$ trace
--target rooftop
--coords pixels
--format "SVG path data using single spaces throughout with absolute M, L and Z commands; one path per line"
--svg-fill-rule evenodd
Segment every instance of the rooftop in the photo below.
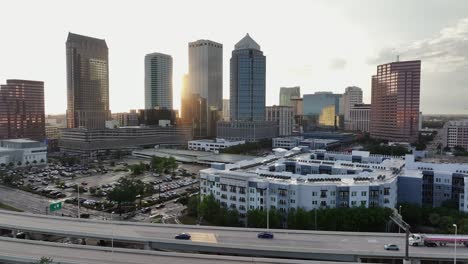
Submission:
M 236 45 L 235 43 L 235 50 L 246 49 L 248 49 L 261 50 L 260 46 L 256 41 L 252 39 L 248 33 L 247 33 L 245 37 L 240 40 Z

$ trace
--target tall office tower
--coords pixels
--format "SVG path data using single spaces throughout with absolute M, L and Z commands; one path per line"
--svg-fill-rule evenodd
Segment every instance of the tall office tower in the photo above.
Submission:
M 308 121 L 307 128 L 309 130 L 314 130 L 317 126 L 322 127 L 331 127 L 335 128 L 341 127 L 340 112 L 340 102 L 342 95 L 340 94 L 334 94 L 331 92 L 316 92 L 313 94 L 303 94 L 303 114 L 305 119 L 306 117 Z
M 293 107 L 289 106 L 279 106 L 273 105 L 275 106 L 267 106 L 266 109 L 266 121 L 273 121 L 277 122 L 278 126 L 278 135 L 281 136 L 289 136 L 292 134 L 294 121 L 294 111 Z
M 372 76 L 371 116 L 370 131 L 371 137 L 394 141 L 415 142 L 418 138 L 418 126 L 420 99 L 421 60 L 414 61 L 394 62 L 377 66 L 377 75 Z
M 266 58 L 258 45 L 248 34 L 236 44 L 230 60 L 230 111 L 231 121 L 237 120 L 252 121 L 265 121 L 265 104 L 266 82 L 265 78 L 266 74 Z
M 110 119 L 109 98 L 109 79 L 108 56 L 108 48 L 105 40 L 93 38 L 72 33 L 69 33 L 66 43 L 67 83 L 67 128 L 76 128 L 80 127 L 90 129 L 98 129 L 105 128 L 105 121 Z
M 189 66 L 187 99 L 183 108 L 187 108 L 185 119 L 187 123 L 191 123 L 194 129 L 193 132 L 196 137 L 214 137 L 216 133 L 216 122 L 220 117 L 222 109 L 223 88 L 222 65 L 222 44 L 207 40 L 199 40 L 194 42 L 189 42 Z
M 229 121 L 230 119 L 230 100 L 228 99 L 223 99 L 223 114 L 222 114 L 224 122 L 225 121 Z
M 280 93 L 279 104 L 282 106 L 293 106 L 293 104 L 291 100 L 293 98 L 301 98 L 300 87 L 298 86 L 294 87 L 281 87 L 280 89 Z
M 351 130 L 350 112 L 352 108 L 353 108 L 355 104 L 362 104 L 363 102 L 362 97 L 363 99 L 363 93 L 361 88 L 353 86 L 346 88 L 341 100 L 342 100 L 343 104 L 340 108 L 341 109 L 344 116 L 344 121 L 345 129 L 350 130 Z
M 19 80 L 7 80 L 6 85 L 0 85 L 0 139 L 28 138 L 40 141 L 45 140 L 45 120 L 44 97 L 44 82 L 39 81 Z
M 173 73 L 173 61 L 170 55 L 159 53 L 152 53 L 145 56 L 145 109 L 163 108 L 172 110 L 173 106 L 173 81 L 172 77 Z

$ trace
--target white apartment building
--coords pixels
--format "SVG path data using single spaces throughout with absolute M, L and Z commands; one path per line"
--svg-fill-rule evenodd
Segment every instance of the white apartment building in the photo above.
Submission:
M 211 152 L 216 151 L 229 147 L 246 143 L 242 140 L 238 141 L 232 141 L 218 138 L 214 140 L 205 139 L 188 141 L 188 149 L 190 150 L 207 151 Z
M 452 148 L 456 146 L 460 146 L 466 149 L 468 149 L 468 119 L 466 120 L 453 121 L 449 121 L 444 125 L 443 142 L 444 146 Z
M 278 122 L 278 130 L 279 128 L 278 135 L 281 136 L 290 136 L 292 133 L 294 118 L 294 111 L 293 107 L 287 106 L 278 106 L 274 105 L 276 106 L 268 106 L 265 108 L 266 112 L 266 121 L 274 121 Z
M 353 86 L 345 88 L 345 93 L 344 93 L 341 99 L 342 104 L 341 111 L 344 116 L 344 119 L 345 128 L 346 130 L 349 125 L 350 121 L 350 112 L 352 108 L 353 108 L 355 104 L 362 104 L 363 102 L 363 93 L 361 88 Z
M 227 166 L 223 169 L 210 168 L 200 171 L 201 185 L 201 194 L 204 196 L 212 194 L 222 205 L 239 211 L 241 217 L 245 217 L 248 210 L 255 209 L 263 209 L 267 206 L 285 213 L 291 208 L 301 208 L 308 210 L 323 208 L 346 207 L 383 207 L 394 208 L 397 203 L 397 191 L 398 173 L 404 165 L 404 159 L 385 159 L 376 164 L 364 164 L 335 160 L 321 160 L 316 158 L 314 153 L 305 153 L 292 158 L 276 160 L 270 157 L 253 160 L 239 165 Z
M 369 132 L 370 130 L 370 117 L 371 105 L 369 104 L 355 104 L 349 111 L 349 115 L 348 122 L 345 121 L 345 129 L 347 130 L 354 131 Z
M 27 139 L 11 139 L 7 140 L 0 140 L 0 164 L 3 164 L 3 166 L 10 165 L 16 166 L 39 165 L 47 165 L 47 146 L 40 142 Z
M 277 138 L 273 138 L 272 141 L 272 147 L 274 148 L 278 148 L 291 149 L 300 145 L 300 143 L 303 139 L 303 137 L 279 137 Z

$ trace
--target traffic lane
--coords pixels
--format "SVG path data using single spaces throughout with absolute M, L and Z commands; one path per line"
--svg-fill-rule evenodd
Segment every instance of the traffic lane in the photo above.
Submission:
M 218 256 L 207 256 L 196 254 L 174 253 L 134 250 L 116 249 L 112 252 L 111 250 L 88 246 L 72 245 L 64 245 L 53 243 L 19 240 L 0 238 L 0 256 L 5 257 L 28 259 L 33 261 L 37 261 L 42 257 L 50 257 L 56 262 L 88 264 L 95 263 L 109 263 L 126 264 L 130 263 L 141 264 L 151 263 L 160 264 L 164 264 L 168 263 L 179 264 L 192 263 L 196 264 L 209 263 L 252 263 L 253 261 L 261 263 L 281 263 L 277 260 L 271 262 L 266 259 L 257 259 L 240 257 Z M 307 261 L 286 261 L 289 263 L 310 263 Z
M 239 234 L 232 233 L 224 234 L 216 232 L 218 243 L 231 245 L 236 244 L 262 246 L 273 247 L 277 247 L 281 249 L 289 248 L 292 249 L 299 249 L 301 248 L 306 250 L 315 249 L 326 249 L 351 251 L 355 250 L 364 251 L 370 251 L 375 252 L 380 251 L 384 251 L 384 245 L 390 243 L 394 243 L 400 246 L 400 247 L 404 245 L 404 238 L 394 237 L 383 237 L 377 236 L 373 237 L 367 236 L 352 236 L 308 234 L 284 233 L 274 233 L 274 239 L 257 239 L 257 233 L 252 232 Z

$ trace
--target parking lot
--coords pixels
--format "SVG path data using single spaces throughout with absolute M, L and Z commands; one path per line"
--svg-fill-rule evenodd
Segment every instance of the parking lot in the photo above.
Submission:
M 117 185 L 120 178 L 131 175 L 127 168 L 127 164 L 138 163 L 141 161 L 130 158 L 118 162 L 113 166 L 102 163 L 98 165 L 94 164 L 88 167 L 79 165 L 67 166 L 50 164 L 41 168 L 37 167 L 17 169 L 3 170 L 6 174 L 15 176 L 15 181 L 11 184 L 18 189 L 17 192 L 26 191 L 36 194 L 36 197 L 44 197 L 48 202 L 57 201 L 62 201 L 71 206 L 77 205 L 79 195 L 80 204 L 84 207 L 94 210 L 102 210 L 113 206 L 107 199 L 107 194 Z M 135 202 L 142 204 L 142 208 L 136 213 L 141 213 L 142 209 L 148 213 L 161 203 L 175 199 L 188 192 L 193 192 L 198 186 L 198 171 L 204 168 L 203 166 L 190 164 L 178 164 L 179 166 L 174 175 L 164 174 L 160 175 L 152 172 L 145 172 L 141 175 L 135 177 L 153 186 L 155 194 L 149 197 L 143 197 Z M 101 218 L 103 213 L 97 212 L 94 214 Z M 36 212 L 44 211 L 44 207 L 39 210 L 33 210 Z M 26 206 L 19 206 L 22 208 L 29 208 Z M 81 190 L 78 195 L 77 189 Z

